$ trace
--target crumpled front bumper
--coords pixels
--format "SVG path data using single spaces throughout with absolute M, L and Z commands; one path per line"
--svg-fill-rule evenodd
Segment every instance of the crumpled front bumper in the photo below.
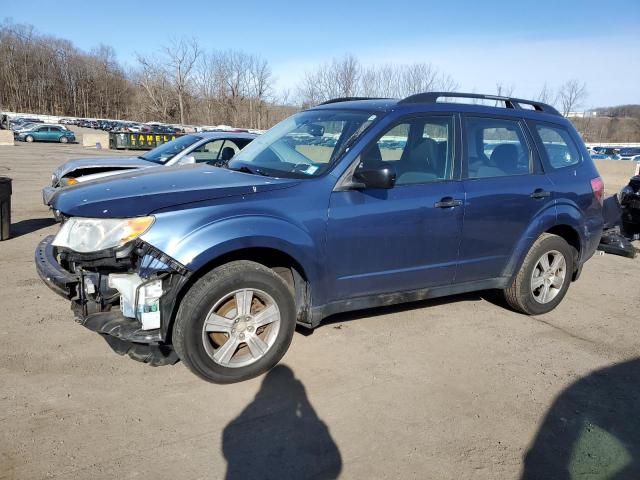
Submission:
M 45 206 L 50 206 L 53 195 L 58 191 L 58 187 L 48 186 L 42 189 L 42 196 L 43 202 Z
M 52 244 L 54 236 L 48 236 L 39 243 L 35 252 L 35 263 L 37 272 L 45 284 L 53 291 L 66 299 L 71 300 L 76 322 L 91 330 L 101 334 L 113 349 L 121 355 L 127 354 L 134 359 L 157 365 L 173 364 L 179 359 L 170 346 L 165 344 L 168 328 L 166 324 L 161 328 L 146 331 L 137 319 L 125 317 L 117 305 L 105 311 L 96 311 L 96 307 L 87 308 L 87 304 L 91 303 L 88 299 L 84 279 L 89 278 L 94 286 L 103 284 L 99 278 L 100 274 L 93 272 L 72 273 L 63 268 L 58 261 L 55 248 Z M 167 297 L 163 299 L 164 305 L 164 318 L 168 317 L 168 312 L 172 309 L 176 291 L 182 282 L 168 282 Z
M 68 299 L 78 298 L 78 293 L 77 289 L 79 282 L 79 276 L 71 273 L 61 267 L 54 255 L 54 251 L 52 243 L 55 237 L 52 235 L 43 239 L 38 245 L 35 252 L 35 263 L 37 272 L 46 285 L 56 293 Z

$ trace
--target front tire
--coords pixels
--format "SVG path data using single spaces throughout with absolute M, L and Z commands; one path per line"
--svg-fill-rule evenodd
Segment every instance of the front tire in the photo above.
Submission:
M 181 301 L 173 330 L 173 345 L 179 357 L 194 374 L 212 383 L 234 383 L 252 378 L 265 372 L 277 364 L 289 347 L 296 325 L 295 305 L 291 291 L 285 281 L 272 270 L 258 263 L 249 261 L 234 261 L 216 268 L 195 282 Z
M 63 143 L 68 143 L 68 138 L 64 136 L 62 136 L 61 138 L 60 136 L 59 142 L 65 144 Z
M 504 290 L 505 298 L 508 304 L 517 311 L 530 315 L 537 315 L 546 313 L 554 309 L 563 299 L 570 285 L 574 270 L 574 258 L 575 250 L 563 238 L 556 235 L 545 233 L 538 238 L 529 251 L 520 269 L 509 287 Z
M 32 143 L 34 141 L 34 137 L 30 135 L 29 135 L 25 137 L 25 141 L 29 143 Z

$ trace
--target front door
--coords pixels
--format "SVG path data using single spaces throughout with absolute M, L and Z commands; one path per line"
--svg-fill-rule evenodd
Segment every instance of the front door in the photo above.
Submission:
M 334 191 L 330 199 L 327 238 L 327 251 L 331 264 L 334 300 L 367 295 L 405 291 L 450 284 L 455 275 L 463 216 L 463 191 L 460 182 L 454 179 L 457 172 L 456 163 L 454 117 L 450 115 L 436 115 L 425 117 L 413 117 L 397 123 L 363 151 L 357 161 L 366 166 L 383 163 L 393 167 L 397 174 L 395 188 Z

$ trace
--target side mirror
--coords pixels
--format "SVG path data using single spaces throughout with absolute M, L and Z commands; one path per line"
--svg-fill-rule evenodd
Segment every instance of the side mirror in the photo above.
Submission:
M 394 187 L 396 180 L 396 173 L 392 166 L 380 164 L 382 165 L 372 168 L 364 168 L 358 167 L 352 177 L 353 181 L 351 187 L 355 189 L 373 188 L 376 189 L 390 189 Z
M 195 164 L 196 162 L 195 156 L 193 155 L 187 155 L 189 156 L 185 156 L 180 162 L 180 164 Z

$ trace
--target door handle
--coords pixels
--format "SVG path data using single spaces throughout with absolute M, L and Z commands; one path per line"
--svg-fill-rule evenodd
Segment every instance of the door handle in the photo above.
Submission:
M 434 207 L 437 208 L 451 208 L 460 206 L 463 204 L 462 200 L 455 199 L 451 197 L 444 197 L 439 201 L 434 203 Z
M 531 194 L 531 198 L 538 199 L 547 198 L 551 196 L 551 192 L 538 188 Z

